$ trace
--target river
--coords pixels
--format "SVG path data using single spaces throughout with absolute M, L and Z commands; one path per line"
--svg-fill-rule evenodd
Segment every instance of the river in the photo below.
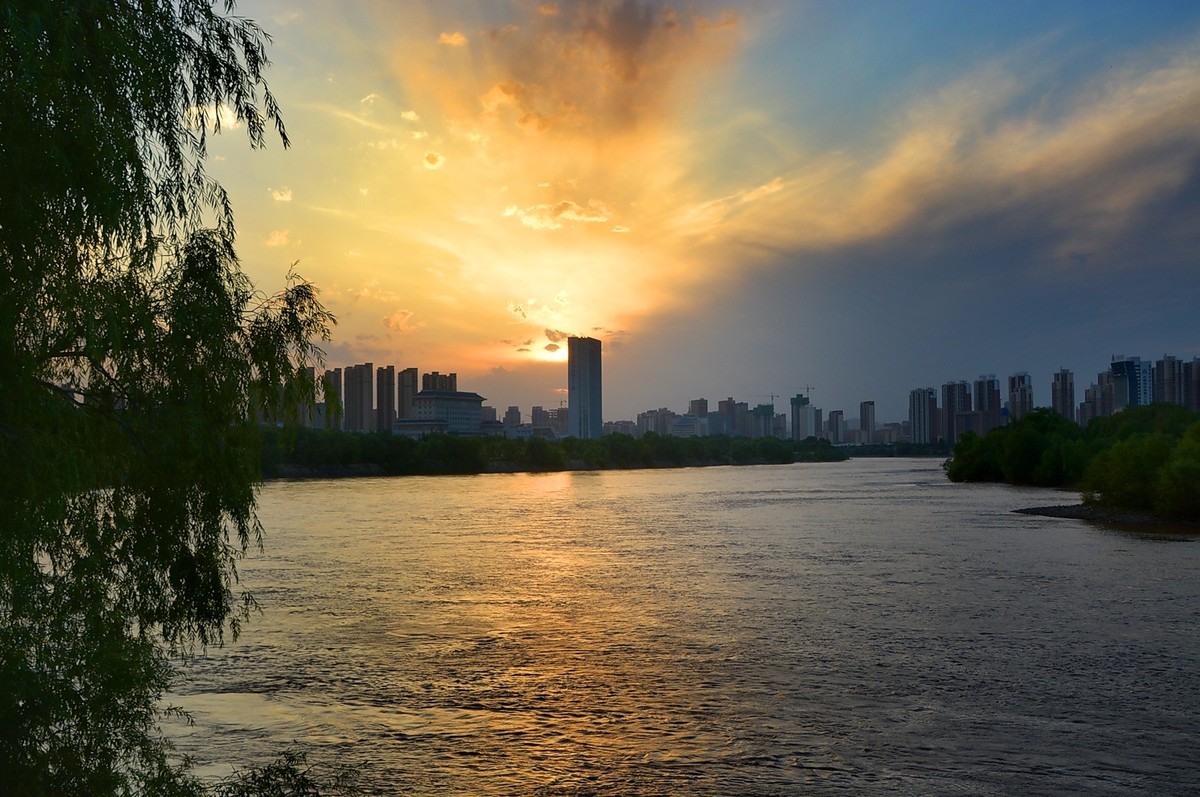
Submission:
M 294 741 L 316 762 L 351 766 L 378 793 L 445 795 L 1098 794 L 1193 794 L 1200 791 L 1200 544 L 1195 536 L 1137 533 L 1012 513 L 1020 506 L 1069 503 L 1075 496 L 1044 490 L 948 483 L 933 459 L 862 459 L 840 464 L 274 482 L 260 494 L 266 551 L 242 562 L 241 577 L 263 607 L 238 640 L 193 661 L 173 700 L 193 714 L 195 725 L 168 729 L 204 775 L 262 762 Z

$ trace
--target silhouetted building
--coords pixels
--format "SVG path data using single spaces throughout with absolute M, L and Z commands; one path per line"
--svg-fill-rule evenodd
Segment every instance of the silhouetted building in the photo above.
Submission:
M 376 419 L 374 411 L 374 391 L 373 386 L 374 368 L 373 363 L 367 363 L 351 366 L 344 369 L 344 413 L 343 430 L 355 432 L 370 432 L 376 429 Z
M 938 416 L 937 395 L 935 389 L 929 387 L 910 390 L 909 401 L 909 420 L 911 441 L 916 444 L 931 444 L 936 442 L 938 437 Z
M 751 422 L 750 437 L 756 439 L 768 437 L 772 437 L 773 429 L 774 407 L 772 404 L 758 404 L 751 413 L 750 424 Z
M 433 421 L 445 423 L 447 433 L 461 435 L 481 435 L 483 397 L 473 392 L 422 390 L 416 397 L 414 403 L 417 422 L 427 422 Z M 397 422 L 397 426 L 401 426 L 403 422 Z
M 587 337 L 568 337 L 568 388 L 569 434 L 580 439 L 597 439 L 601 436 L 603 427 L 601 341 Z
M 977 434 L 984 435 L 993 429 L 999 427 L 1002 422 L 1002 411 L 1001 396 L 998 378 L 993 374 L 980 375 L 974 384 L 974 403 L 973 410 L 979 413 L 978 429 L 972 428 Z
M 706 418 L 708 414 L 708 404 L 707 399 L 702 398 L 689 401 L 689 408 L 688 413 L 698 418 Z
M 1115 355 L 1110 364 L 1113 388 L 1113 413 L 1129 407 L 1149 405 L 1153 396 L 1150 363 L 1142 361 L 1140 357 L 1126 357 L 1122 355 Z
M 1153 370 L 1153 376 L 1152 401 L 1174 404 L 1184 404 L 1183 391 L 1183 374 L 1182 363 L 1173 356 L 1164 355 L 1162 359 L 1155 362 Z
M 422 376 L 422 391 L 457 392 L 457 374 L 452 372 L 448 374 L 441 374 L 437 371 L 433 371 Z
M 419 383 L 418 368 L 410 367 L 397 372 L 397 392 L 396 411 L 397 419 L 408 419 L 415 418 L 415 398 L 419 390 Z
M 860 403 L 859 425 L 860 437 L 860 444 L 869 445 L 874 443 L 876 421 L 875 412 L 875 405 L 874 401 L 865 401 Z
M 1030 375 L 1026 372 L 1019 372 L 1008 377 L 1009 411 L 1009 419 L 1018 420 L 1033 410 L 1034 406 L 1032 381 Z
M 970 387 L 966 381 L 944 383 L 942 387 L 942 397 L 940 413 L 941 439 L 946 445 L 954 445 L 957 441 L 955 417 L 958 413 L 972 411 L 972 404 Z
M 1183 396 L 1183 404 L 1192 410 L 1200 412 L 1200 358 L 1194 358 L 1189 362 L 1184 362 L 1182 368 Z
M 841 410 L 834 410 L 829 413 L 827 425 L 827 437 L 833 444 L 842 444 L 845 440 L 845 433 L 844 412 Z
M 376 368 L 376 429 L 382 431 L 390 431 L 394 422 L 397 418 L 396 409 L 396 375 L 394 366 Z
M 1074 378 L 1072 372 L 1064 368 L 1054 374 L 1052 384 L 1052 407 L 1055 412 L 1071 421 L 1076 421 Z
M 521 415 L 519 407 L 514 405 L 508 407 L 504 417 L 504 426 L 510 428 L 520 425 L 521 421 Z
M 325 428 L 330 429 L 340 430 L 343 424 L 344 412 L 343 372 L 340 368 L 325 371 L 324 403 L 325 407 Z

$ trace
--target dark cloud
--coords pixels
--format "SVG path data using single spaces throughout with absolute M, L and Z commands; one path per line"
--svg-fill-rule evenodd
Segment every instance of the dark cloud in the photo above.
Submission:
M 570 333 L 552 329 L 545 329 L 545 335 L 548 341 L 552 343 L 558 343 L 570 337 Z
M 549 343 L 544 346 L 544 350 L 551 352 L 555 352 L 559 350 L 560 346 L 554 343 Z

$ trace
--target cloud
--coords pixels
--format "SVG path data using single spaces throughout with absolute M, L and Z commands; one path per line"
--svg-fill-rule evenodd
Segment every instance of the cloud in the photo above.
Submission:
M 291 187 L 285 186 L 279 189 L 268 188 L 275 202 L 291 202 L 293 198 L 293 193 Z
M 382 319 L 383 326 L 394 332 L 408 332 L 413 330 L 414 326 L 411 322 L 414 315 L 412 311 L 400 309 L 394 312 L 390 315 Z
M 423 163 L 426 168 L 432 170 L 440 169 L 445 164 L 445 158 L 441 154 L 431 151 L 426 151 L 423 157 Z
M 504 216 L 517 218 L 528 228 L 542 230 L 556 230 L 562 228 L 562 222 L 603 223 L 609 221 L 612 212 L 604 203 L 590 199 L 586 207 L 571 201 L 565 200 L 552 204 L 538 204 L 523 209 L 515 206 L 510 206 L 505 209 Z
M 416 122 L 420 121 L 420 117 L 414 110 L 403 110 L 400 115 L 403 120 L 411 122 Z
M 547 340 L 553 343 L 558 343 L 570 337 L 570 333 L 552 329 L 545 329 L 545 335 Z
M 550 352 L 554 352 L 558 351 L 561 347 L 557 344 L 553 343 L 548 343 L 543 347 L 545 351 Z
M 463 34 L 457 31 L 452 33 L 442 32 L 438 39 L 438 43 L 447 46 L 458 47 L 465 46 L 468 42 L 468 38 Z
M 360 100 L 360 104 L 369 108 L 381 97 L 378 93 L 372 92 L 365 96 Z
M 538 12 L 545 16 L 556 16 L 560 10 L 558 4 L 555 2 L 545 2 L 538 6 Z
M 265 245 L 269 247 L 280 247 L 288 245 L 289 230 L 272 230 L 265 240 Z

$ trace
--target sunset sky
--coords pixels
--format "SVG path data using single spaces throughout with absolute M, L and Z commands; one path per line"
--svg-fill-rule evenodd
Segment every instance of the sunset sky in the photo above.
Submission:
M 1075 370 L 1077 399 L 1114 354 L 1200 356 L 1200 4 L 1193 2 L 752 2 L 333 2 L 242 0 L 237 8 L 274 36 L 269 82 L 281 103 L 293 148 L 252 151 L 229 129 L 211 149 L 210 170 L 233 195 L 243 265 L 262 289 L 278 288 L 289 264 L 317 284 L 340 322 L 327 355 L 334 366 L 366 361 L 458 373 L 460 389 L 478 391 L 494 406 L 557 406 L 565 397 L 565 335 L 591 335 L 604 341 L 605 417 L 611 421 L 663 406 L 682 412 L 691 397 L 759 402 L 811 389 L 816 406 L 857 416 L 860 400 L 875 399 L 880 422 L 905 418 L 909 389 L 987 374 L 1032 373 L 1037 404 L 1048 405 L 1051 373 L 1063 366 Z

